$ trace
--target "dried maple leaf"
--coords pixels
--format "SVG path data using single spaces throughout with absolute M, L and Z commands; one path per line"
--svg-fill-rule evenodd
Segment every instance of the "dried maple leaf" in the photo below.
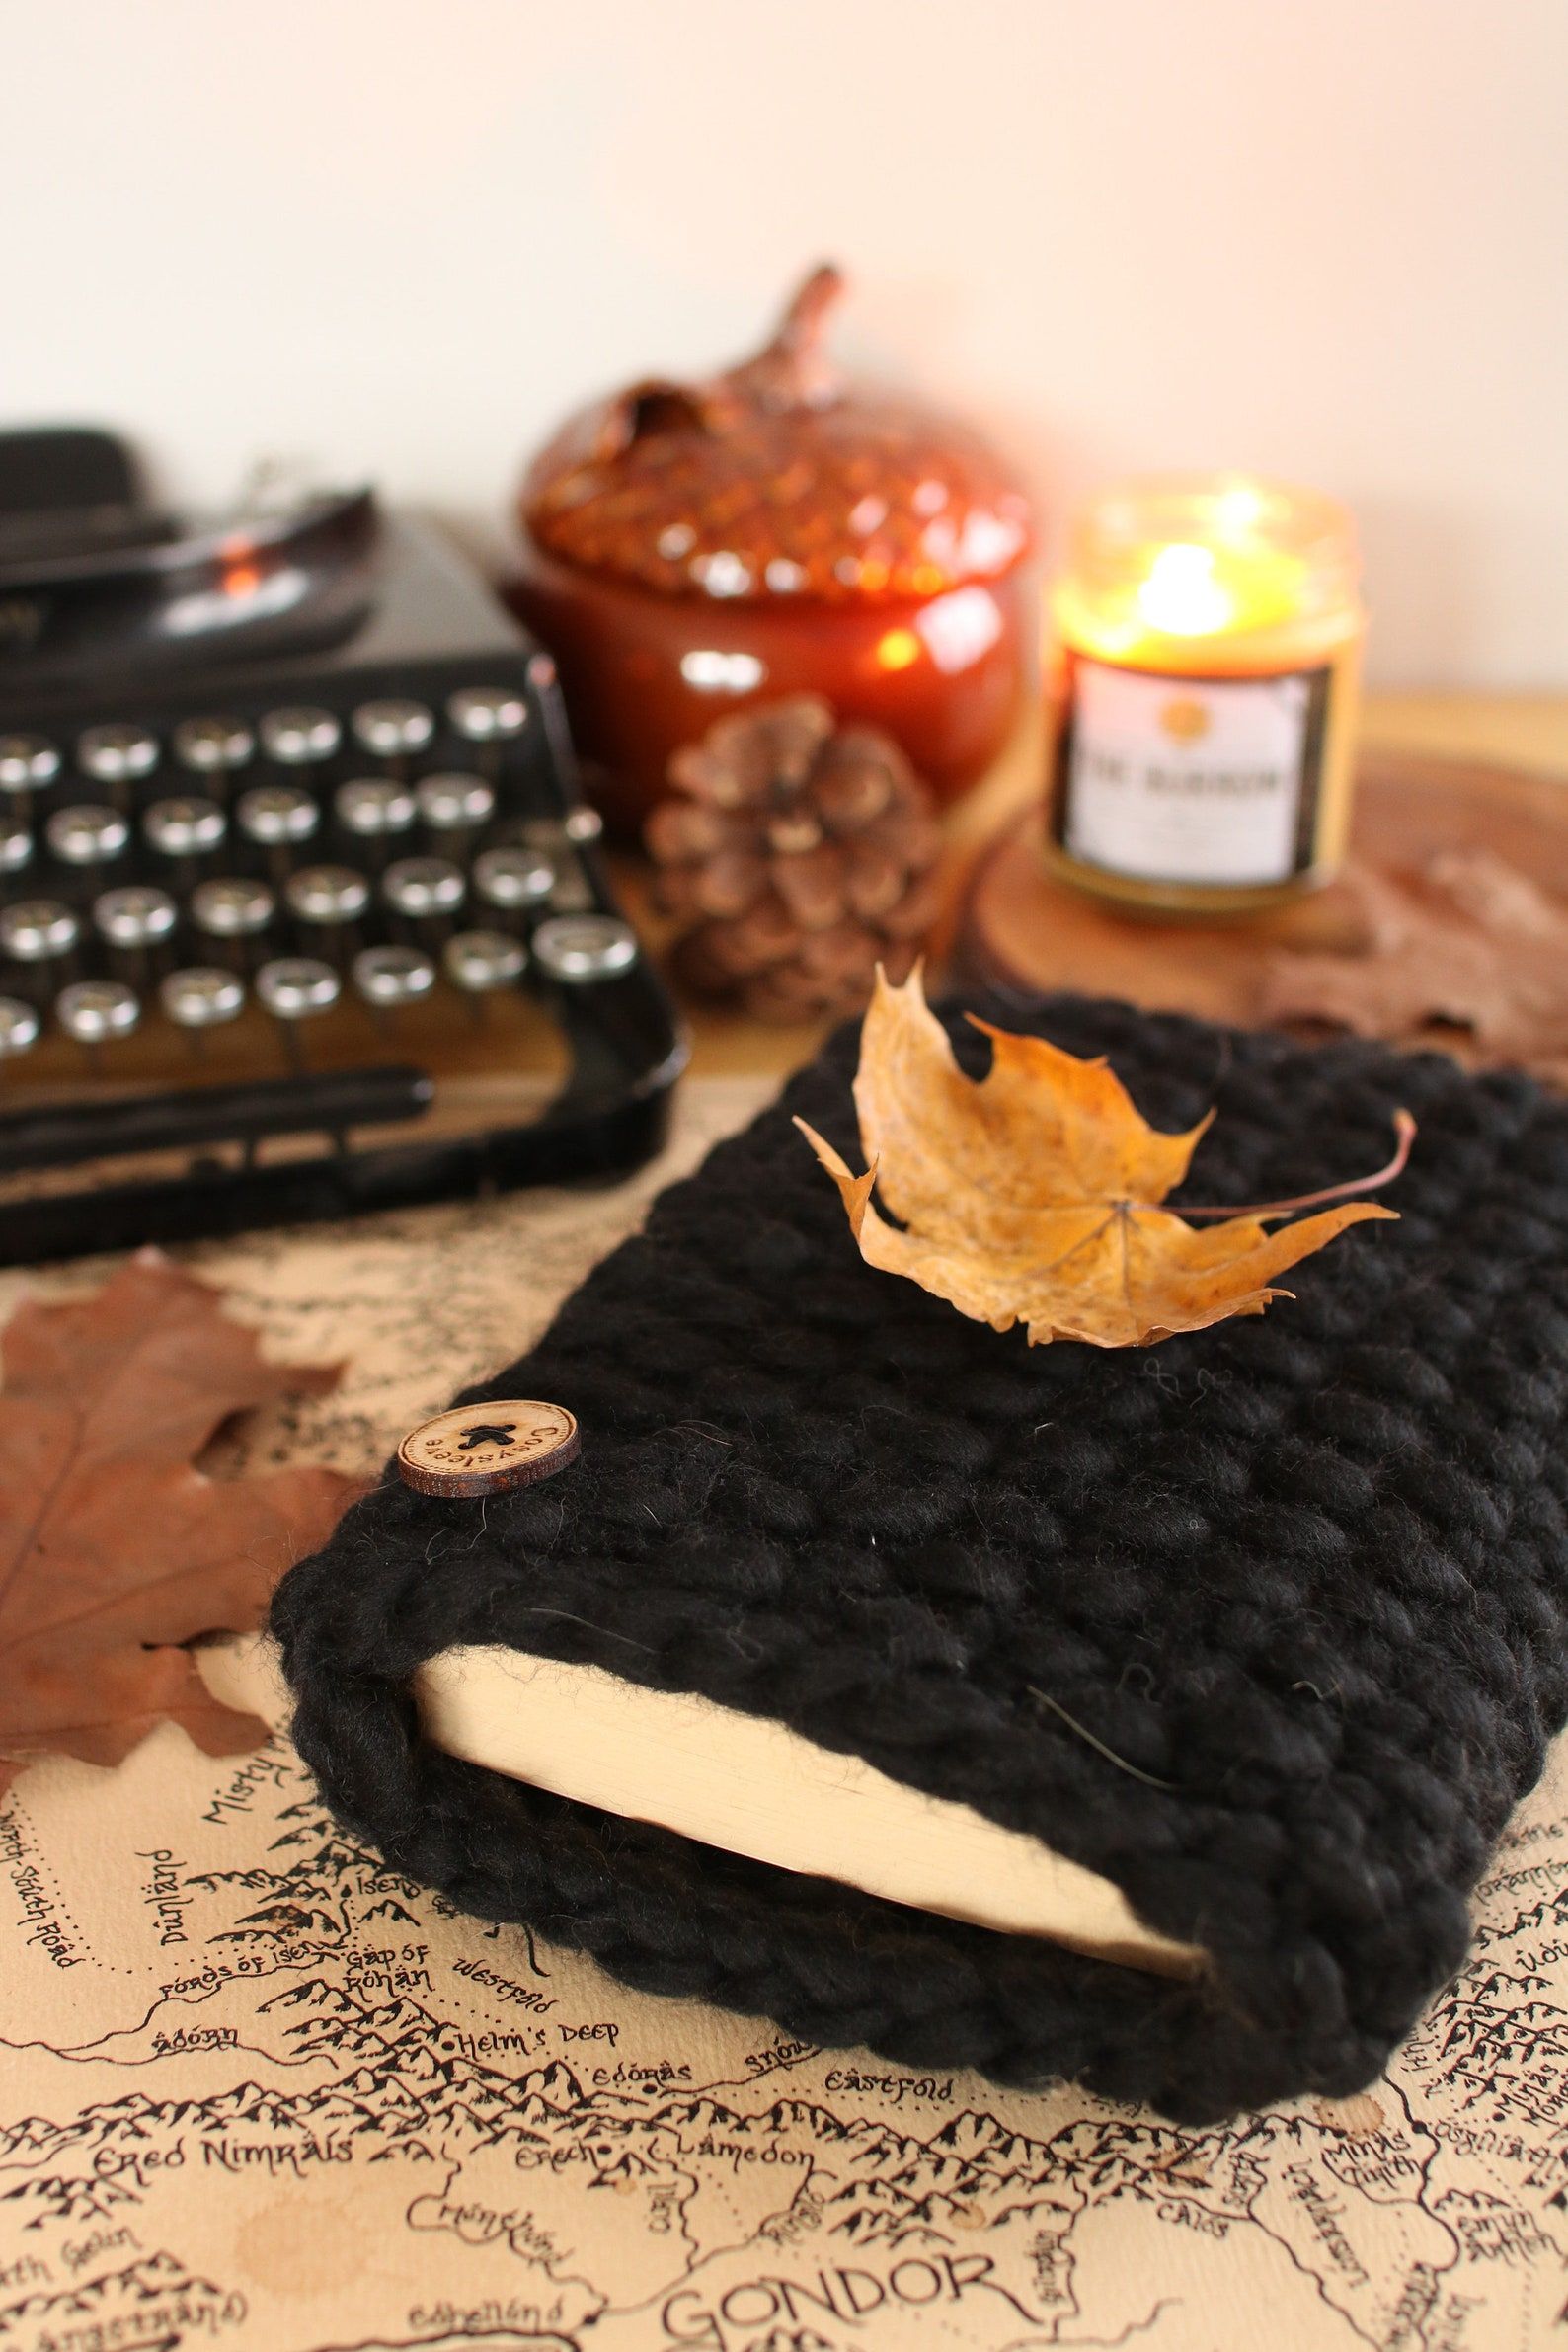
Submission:
M 1277 952 L 1267 969 L 1260 1017 L 1270 1021 L 1319 1020 L 1363 1034 L 1415 1043 L 1434 1025 L 1468 1030 L 1483 1053 L 1559 1078 L 1568 1073 L 1568 913 L 1530 879 L 1490 850 L 1446 850 L 1413 875 L 1397 876 L 1361 865 L 1348 869 L 1343 886 L 1359 918 L 1360 942 L 1345 952 Z
M 103 1765 L 118 1762 L 165 1716 L 177 1720 L 209 1755 L 255 1746 L 267 1727 L 211 1698 L 185 1644 L 204 1633 L 257 1627 L 281 1570 L 324 1539 L 360 1484 L 331 1469 L 300 1466 L 253 1478 L 213 1482 L 192 1463 L 227 1417 L 292 1390 L 330 1387 L 335 1369 L 273 1366 L 262 1360 L 254 1333 L 224 1318 L 215 1291 L 145 1252 L 90 1298 L 57 1305 L 25 1302 L 4 1330 L 0 1418 L 0 1790 L 31 1758 L 57 1751 Z
M 978 1083 L 961 1072 L 945 1030 L 925 1005 L 918 968 L 901 989 L 881 976 L 863 1024 L 854 1093 L 868 1171 L 857 1178 L 821 1135 L 796 1121 L 837 1185 L 862 1254 L 874 1267 L 906 1277 L 998 1331 L 1024 1321 L 1031 1345 L 1069 1338 L 1104 1347 L 1141 1345 L 1264 1308 L 1279 1295 L 1271 1280 L 1354 1223 L 1396 1214 L 1367 1201 L 1348 1202 L 1271 1234 L 1266 1221 L 1309 1201 L 1241 1212 L 1171 1212 L 1157 1206 L 1182 1179 L 1213 1113 L 1185 1135 L 1152 1131 L 1104 1060 L 1081 1060 L 1044 1041 L 974 1022 L 992 1042 L 992 1067 Z M 1414 1123 L 1400 1113 L 1401 1149 L 1379 1175 L 1311 1201 L 1385 1181 L 1403 1165 Z M 888 1223 L 870 1203 L 874 1184 L 903 1229 Z M 1224 1219 L 1198 1230 L 1186 1218 L 1207 1213 Z

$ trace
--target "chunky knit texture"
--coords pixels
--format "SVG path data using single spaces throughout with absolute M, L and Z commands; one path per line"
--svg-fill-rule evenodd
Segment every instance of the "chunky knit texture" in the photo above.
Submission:
M 1421 1122 L 1413 1162 L 1390 1198 L 1404 1221 L 1357 1229 L 1289 1276 L 1295 1302 L 1142 1352 L 1027 1346 L 860 1262 L 835 1192 L 788 1122 L 797 1111 L 854 1156 L 851 1030 L 593 1273 L 535 1350 L 469 1397 L 544 1396 L 579 1415 L 584 1457 L 562 1477 L 484 1505 L 424 1500 L 388 1477 L 281 1586 L 273 1617 L 298 1702 L 294 1736 L 334 1807 L 398 1865 L 480 1916 L 526 1922 L 639 1987 L 767 2015 L 796 2036 L 1030 2085 L 1064 2077 L 1194 2124 L 1294 2092 L 1349 2093 L 1368 2082 L 1466 1948 L 1466 1892 L 1568 1709 L 1568 1111 L 1525 1080 L 1353 1042 L 1318 1050 L 1106 1003 L 986 998 L 978 1010 L 1111 1061 L 1156 1126 L 1182 1128 L 1217 1102 L 1187 1197 L 1239 1204 L 1296 1194 L 1381 1162 L 1399 1103 Z M 781 1719 L 810 1739 L 1039 1838 L 1120 1885 L 1148 1923 L 1213 1953 L 1207 1978 L 1178 1984 L 779 1871 L 513 1783 L 422 1744 L 408 1690 L 418 1664 L 454 1643 L 503 1643 Z M 989 1049 L 946 1007 L 962 1060 L 978 1072 Z M 1043 1693 L 1129 1766 L 1069 1728 Z

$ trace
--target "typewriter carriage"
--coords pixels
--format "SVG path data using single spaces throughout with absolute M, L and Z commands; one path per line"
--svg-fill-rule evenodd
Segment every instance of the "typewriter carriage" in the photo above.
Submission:
M 660 1147 L 685 1045 L 669 1002 L 621 914 L 599 849 L 597 816 L 582 799 L 552 664 L 433 533 L 365 506 L 374 525 L 374 590 L 357 628 L 323 646 L 306 615 L 304 649 L 230 652 L 216 622 L 202 666 L 152 659 L 148 633 L 79 675 L 0 657 L 0 1264 L 218 1232 L 624 1169 Z M 350 533 L 343 573 L 360 572 L 367 552 Z

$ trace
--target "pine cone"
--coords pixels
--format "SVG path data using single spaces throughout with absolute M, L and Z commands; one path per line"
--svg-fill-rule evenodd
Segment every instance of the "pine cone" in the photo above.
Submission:
M 929 795 L 893 740 L 866 726 L 837 729 L 828 703 L 806 693 L 723 719 L 669 762 L 668 780 L 677 796 L 653 810 L 644 836 L 658 868 L 659 902 L 686 925 L 676 948 L 677 969 L 702 993 L 735 998 L 753 1017 L 789 1022 L 858 1010 L 867 1000 L 879 961 L 896 980 L 904 978 L 938 909 L 935 864 L 940 841 Z

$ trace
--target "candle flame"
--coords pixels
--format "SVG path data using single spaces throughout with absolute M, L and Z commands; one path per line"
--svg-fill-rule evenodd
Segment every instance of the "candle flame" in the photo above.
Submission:
M 1199 636 L 1222 631 L 1232 620 L 1234 609 L 1232 597 L 1216 578 L 1214 551 L 1202 545 L 1178 542 L 1159 549 L 1137 592 L 1137 610 L 1145 624 L 1169 636 Z

